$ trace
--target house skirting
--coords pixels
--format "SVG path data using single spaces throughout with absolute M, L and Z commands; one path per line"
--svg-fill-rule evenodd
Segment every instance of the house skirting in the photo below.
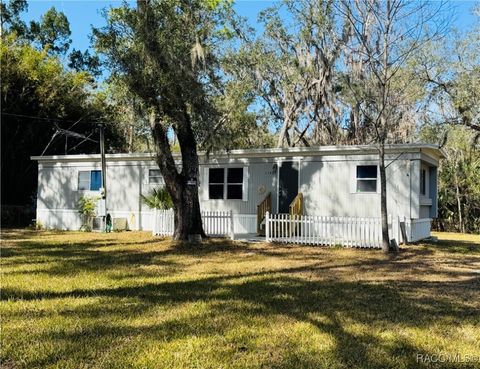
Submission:
M 46 229 L 71 230 L 79 230 L 82 226 L 82 218 L 77 209 L 37 209 L 36 216 L 37 224 L 41 224 Z M 114 218 L 123 218 L 127 219 L 129 229 L 134 230 L 153 231 L 153 224 L 154 211 L 149 211 L 109 210 L 108 213 Z M 234 232 L 237 234 L 247 234 L 256 232 L 256 214 L 233 214 L 234 226 Z

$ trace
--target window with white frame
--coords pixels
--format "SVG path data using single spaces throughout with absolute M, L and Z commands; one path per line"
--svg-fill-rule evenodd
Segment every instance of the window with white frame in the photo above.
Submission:
M 243 191 L 243 168 L 227 168 L 227 190 L 226 199 L 242 199 Z
M 224 194 L 225 172 L 225 168 L 209 168 L 209 199 L 224 199 Z
M 208 187 L 209 199 L 237 199 L 241 200 L 243 198 L 244 182 L 244 168 L 209 168 L 209 174 L 208 178 L 209 180 Z
M 164 184 L 164 182 L 163 178 L 159 169 L 149 169 L 148 175 L 149 175 L 148 179 L 148 183 L 151 184 Z
M 100 170 L 93 170 L 89 171 L 78 171 L 78 190 L 83 191 L 97 191 L 101 188 L 102 184 L 102 178 Z
M 378 170 L 377 165 L 358 165 L 356 169 L 356 192 L 362 193 L 377 192 L 377 172 Z

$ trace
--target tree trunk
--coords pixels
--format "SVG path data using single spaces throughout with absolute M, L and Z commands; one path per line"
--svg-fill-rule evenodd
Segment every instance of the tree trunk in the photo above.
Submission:
M 176 132 L 180 142 L 182 157 L 182 171 L 179 173 L 176 167 L 171 150 L 166 130 L 160 121 L 152 113 L 151 122 L 152 129 L 157 155 L 157 163 L 164 179 L 166 187 L 172 199 L 174 206 L 174 218 L 175 228 L 173 237 L 177 240 L 188 240 L 190 235 L 199 235 L 206 237 L 203 229 L 198 194 L 198 185 L 199 181 L 198 174 L 198 157 L 196 149 L 196 142 L 191 127 L 185 127 L 187 122 L 177 125 Z M 194 182 L 188 184 L 189 180 Z
M 206 236 L 203 229 L 198 195 L 199 171 L 199 162 L 197 152 L 197 144 L 192 128 L 192 124 L 187 107 L 187 102 L 183 99 L 184 93 L 178 84 L 161 92 L 148 88 L 141 91 L 144 101 L 148 102 L 152 111 L 150 118 L 150 123 L 155 144 L 157 164 L 164 179 L 167 190 L 171 196 L 174 207 L 174 218 L 175 228 L 173 236 L 175 240 L 189 240 L 190 236 Z M 151 13 L 149 5 L 150 1 L 137 0 L 137 7 L 141 21 L 140 28 L 147 58 L 155 68 L 167 70 L 172 67 L 163 57 L 152 30 L 156 26 Z M 167 117 L 177 137 L 181 149 L 182 171 L 178 172 L 171 150 L 166 127 L 161 120 L 161 117 Z M 164 96 L 162 100 L 157 97 Z
M 200 208 L 198 198 L 198 191 L 197 186 L 192 186 L 187 184 L 185 187 L 180 190 L 180 201 L 174 203 L 174 220 L 175 222 L 174 239 L 179 240 L 188 240 L 190 235 L 200 235 L 204 238 L 206 236 L 203 229 Z
M 127 129 L 128 143 L 128 150 L 127 148 L 128 153 L 132 153 L 133 149 L 133 130 L 131 126 L 130 125 Z
M 181 191 L 180 195 L 180 199 L 176 205 L 175 239 L 187 240 L 189 235 L 199 235 L 206 237 L 203 228 L 200 209 L 198 192 L 199 176 L 199 163 L 197 151 L 197 143 L 192 128 L 190 117 L 185 106 L 183 112 L 179 117 L 182 123 L 174 126 L 176 135 L 180 146 L 182 157 L 182 165 L 181 180 L 183 180 L 182 186 L 179 186 Z M 189 180 L 192 184 L 187 184 Z
M 387 199 L 387 191 L 386 186 L 387 184 L 386 179 L 385 156 L 385 143 L 380 143 L 379 165 L 380 175 L 380 181 L 381 203 L 381 214 L 382 236 L 382 250 L 385 252 L 389 252 L 390 250 L 388 228 L 388 222 Z
M 288 134 L 288 130 L 290 127 L 290 121 L 287 115 L 285 115 L 289 113 L 284 113 L 284 121 L 281 130 L 280 130 L 278 138 L 276 147 L 279 148 L 283 147 L 284 141 L 285 141 Z
M 459 228 L 460 232 L 465 233 L 465 229 L 463 220 L 461 203 L 461 199 L 460 194 L 458 177 L 457 172 L 457 163 L 455 166 L 454 172 L 455 186 L 455 194 L 457 205 L 458 212 Z

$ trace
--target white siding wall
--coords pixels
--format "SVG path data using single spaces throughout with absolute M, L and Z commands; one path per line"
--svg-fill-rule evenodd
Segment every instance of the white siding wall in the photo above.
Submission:
M 299 160 L 299 158 L 220 158 L 210 157 L 208 162 L 202 161 L 200 167 L 200 199 L 201 209 L 205 211 L 223 211 L 230 210 L 244 217 L 241 228 L 247 230 L 246 224 L 255 224 L 252 220 L 256 213 L 258 203 L 263 200 L 268 192 L 272 192 L 273 212 L 277 210 L 277 179 L 276 164 L 278 160 Z M 310 215 L 378 217 L 380 209 L 380 193 L 356 193 L 354 184 L 356 164 L 378 164 L 377 155 L 329 155 L 301 158 L 300 170 L 300 191 L 304 193 L 305 205 L 305 213 Z M 75 204 L 82 195 L 89 192 L 77 191 L 78 171 L 100 169 L 100 160 L 89 162 L 43 162 L 39 164 L 37 212 L 37 218 L 48 227 L 71 229 L 78 229 L 81 223 Z M 156 186 L 148 183 L 148 169 L 157 169 L 155 161 L 124 160 L 107 162 L 108 212 L 114 216 L 127 218 L 131 229 L 151 229 L 153 212 L 140 201 L 140 194 L 146 194 Z M 390 155 L 388 162 L 394 159 L 387 169 L 388 187 L 388 203 L 389 213 L 395 216 L 418 219 L 421 215 L 419 199 L 421 153 L 407 153 L 398 158 L 398 154 Z M 212 166 L 222 167 L 237 166 L 248 166 L 248 183 L 247 200 L 209 200 L 204 189 L 209 184 L 205 182 L 205 171 Z
M 80 215 L 76 208 L 78 200 L 84 195 L 100 196 L 99 191 L 77 191 L 78 171 L 91 170 L 101 170 L 100 162 L 93 163 L 65 163 L 61 165 L 45 164 L 39 166 L 37 202 L 37 218 L 46 228 L 69 229 L 79 229 L 82 224 Z M 140 174 L 140 164 L 125 162 L 112 162 L 107 164 L 108 211 L 114 217 L 121 217 L 126 218 L 130 229 L 151 229 L 151 209 L 141 207 L 140 197 L 141 185 L 139 180 Z
M 355 192 L 356 178 L 356 165 L 378 165 L 378 159 L 373 156 L 350 157 L 329 157 L 322 160 L 316 158 L 302 161 L 300 173 L 301 179 L 300 191 L 304 194 L 305 213 L 311 215 L 365 217 L 378 217 L 380 210 L 380 180 L 378 175 L 376 193 L 359 193 Z M 388 212 L 394 216 L 409 216 L 410 208 L 409 202 L 410 192 L 409 167 L 410 159 L 397 159 L 387 167 L 387 180 Z
M 427 206 L 423 205 L 424 206 L 420 206 L 420 219 L 425 218 L 430 218 L 430 210 L 431 206 Z
M 420 173 L 421 163 L 419 159 L 411 161 L 410 170 L 410 179 L 411 193 L 412 195 L 410 201 L 410 207 L 411 211 L 409 217 L 406 218 L 416 219 L 420 218 Z

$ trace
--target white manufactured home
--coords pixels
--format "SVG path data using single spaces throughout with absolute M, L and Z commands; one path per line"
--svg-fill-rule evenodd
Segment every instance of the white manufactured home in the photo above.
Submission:
M 288 219 L 295 217 L 299 222 L 317 217 L 321 220 L 340 223 L 346 219 L 368 222 L 380 217 L 380 184 L 378 162 L 378 152 L 374 146 L 332 146 L 299 148 L 238 150 L 222 153 L 200 154 L 200 177 L 197 182 L 202 211 L 211 215 L 215 212 L 232 213 L 231 229 L 235 235 L 244 234 L 265 233 L 265 217 L 268 210 L 271 219 L 287 219 L 280 214 L 289 214 Z M 424 224 L 421 234 L 407 236 L 411 241 L 429 236 L 431 219 L 437 217 L 437 170 L 439 162 L 445 155 L 437 146 L 426 144 L 400 144 L 388 146 L 386 150 L 387 176 L 387 199 L 389 218 L 393 223 Z M 100 195 L 101 179 L 101 159 L 99 155 L 66 155 L 62 156 L 36 156 L 31 159 L 38 161 L 37 221 L 47 228 L 68 229 L 79 229 L 82 224 L 76 205 L 82 195 Z M 154 218 L 159 215 L 142 203 L 141 196 L 156 187 L 162 186 L 163 180 L 153 154 L 110 154 L 106 156 L 107 212 L 114 218 L 125 218 L 130 230 L 152 230 L 157 223 Z M 305 225 L 292 232 L 298 235 L 311 232 Z M 270 239 L 279 229 L 279 224 L 270 229 Z M 349 233 L 348 227 L 341 229 Z

